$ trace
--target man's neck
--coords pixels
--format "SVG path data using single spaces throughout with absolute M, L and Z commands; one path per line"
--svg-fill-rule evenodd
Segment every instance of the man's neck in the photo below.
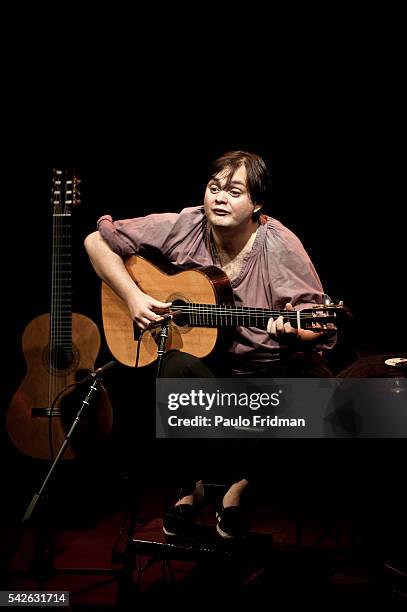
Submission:
M 228 254 L 231 259 L 235 258 L 242 250 L 257 230 L 259 226 L 258 221 L 252 221 L 245 229 L 243 232 L 241 228 L 226 228 L 212 227 L 212 231 L 213 239 L 217 248 Z

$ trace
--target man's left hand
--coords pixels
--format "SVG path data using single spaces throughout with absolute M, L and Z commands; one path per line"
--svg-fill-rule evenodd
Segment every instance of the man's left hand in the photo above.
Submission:
M 276 319 L 270 318 L 267 325 L 267 331 L 271 338 L 277 342 L 290 343 L 298 339 L 298 330 L 292 326 L 289 321 L 284 321 L 284 316 L 280 316 Z M 291 303 L 286 303 L 285 310 L 289 311 L 293 311 L 294 309 Z

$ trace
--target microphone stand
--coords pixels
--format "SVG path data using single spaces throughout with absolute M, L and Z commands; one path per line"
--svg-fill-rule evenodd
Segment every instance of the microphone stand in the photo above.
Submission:
M 158 355 L 157 365 L 156 378 L 160 377 L 161 368 L 163 355 L 165 354 L 166 348 L 166 344 L 169 333 L 169 325 L 174 316 L 170 315 L 164 315 L 164 321 L 159 323 L 161 326 L 161 330 L 159 334 L 159 344 L 157 350 L 157 357 Z
M 116 602 L 116 606 L 120 608 L 127 604 L 134 601 L 138 594 L 138 590 L 133 581 L 133 569 L 134 555 L 132 551 L 133 547 L 133 538 L 137 521 L 136 517 L 138 508 L 138 500 L 133 499 L 129 501 L 129 518 L 126 530 L 126 540 L 123 552 L 120 554 L 122 562 L 122 567 L 119 573 L 117 597 Z M 158 335 L 159 339 L 157 350 L 158 361 L 157 363 L 156 378 L 160 378 L 162 359 L 166 349 L 166 344 L 169 333 L 169 326 L 174 317 L 170 314 L 165 314 L 162 321 L 150 325 L 147 330 L 160 326 L 161 330 Z M 134 324 L 134 337 L 140 344 L 142 334 Z M 136 366 L 138 360 L 136 357 Z
M 38 503 L 41 499 L 51 477 L 64 454 L 72 436 L 81 419 L 84 412 L 89 405 L 92 397 L 99 389 L 104 372 L 114 366 L 116 362 L 112 361 L 94 371 L 79 384 L 83 384 L 88 380 L 92 381 L 89 390 L 85 398 L 82 402 L 81 406 L 72 425 L 39 490 L 34 495 L 28 506 L 21 522 L 20 529 L 24 527 L 31 517 Z M 45 588 L 45 584 L 49 574 L 53 569 L 51 560 L 49 557 L 49 550 L 47 550 L 46 539 L 42 533 L 39 538 L 39 543 L 36 548 L 36 553 L 45 558 L 37 559 L 38 571 L 38 578 L 39 586 Z M 44 551 L 40 551 L 41 547 L 43 547 Z
M 29 520 L 49 481 L 57 465 L 64 454 L 71 437 L 73 433 L 80 421 L 85 407 L 89 405 L 89 401 L 91 397 L 97 390 L 99 386 L 101 376 L 95 372 L 95 377 L 93 382 L 86 397 L 82 402 L 82 404 L 72 425 L 48 473 L 45 478 L 39 491 L 35 493 L 26 511 L 22 520 L 22 524 L 24 524 Z

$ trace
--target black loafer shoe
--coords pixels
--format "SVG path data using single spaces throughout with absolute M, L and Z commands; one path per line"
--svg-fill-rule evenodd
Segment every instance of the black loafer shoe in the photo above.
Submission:
M 183 535 L 190 530 L 194 522 L 196 515 L 196 510 L 194 506 L 189 504 L 180 504 L 173 507 L 164 514 L 163 519 L 163 532 L 168 536 L 172 536 L 174 537 Z
M 233 506 L 225 508 L 222 506 L 216 515 L 218 520 L 216 527 L 218 534 L 225 539 L 231 539 L 240 538 L 246 536 L 249 530 L 249 522 L 246 514 L 240 506 Z

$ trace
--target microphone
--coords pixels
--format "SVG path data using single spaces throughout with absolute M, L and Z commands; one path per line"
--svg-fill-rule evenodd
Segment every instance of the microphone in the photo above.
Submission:
M 173 320 L 174 316 L 171 314 L 163 314 L 162 316 L 162 320 L 155 322 L 151 322 L 146 329 L 148 329 L 148 330 L 153 328 L 158 327 L 165 325 L 171 321 Z
M 183 313 L 180 311 L 173 311 L 170 315 L 170 313 L 159 315 L 163 318 L 159 321 L 153 321 L 142 331 L 138 326 L 134 320 L 133 323 L 133 332 L 135 341 L 139 341 L 143 333 L 157 327 L 161 327 L 167 324 L 172 321 L 182 317 Z
M 81 384 L 93 378 L 97 378 L 103 376 L 104 373 L 111 368 L 116 365 L 116 361 L 112 360 L 105 364 L 105 365 L 98 368 L 94 371 L 90 373 L 87 377 L 82 380 L 81 379 Z

